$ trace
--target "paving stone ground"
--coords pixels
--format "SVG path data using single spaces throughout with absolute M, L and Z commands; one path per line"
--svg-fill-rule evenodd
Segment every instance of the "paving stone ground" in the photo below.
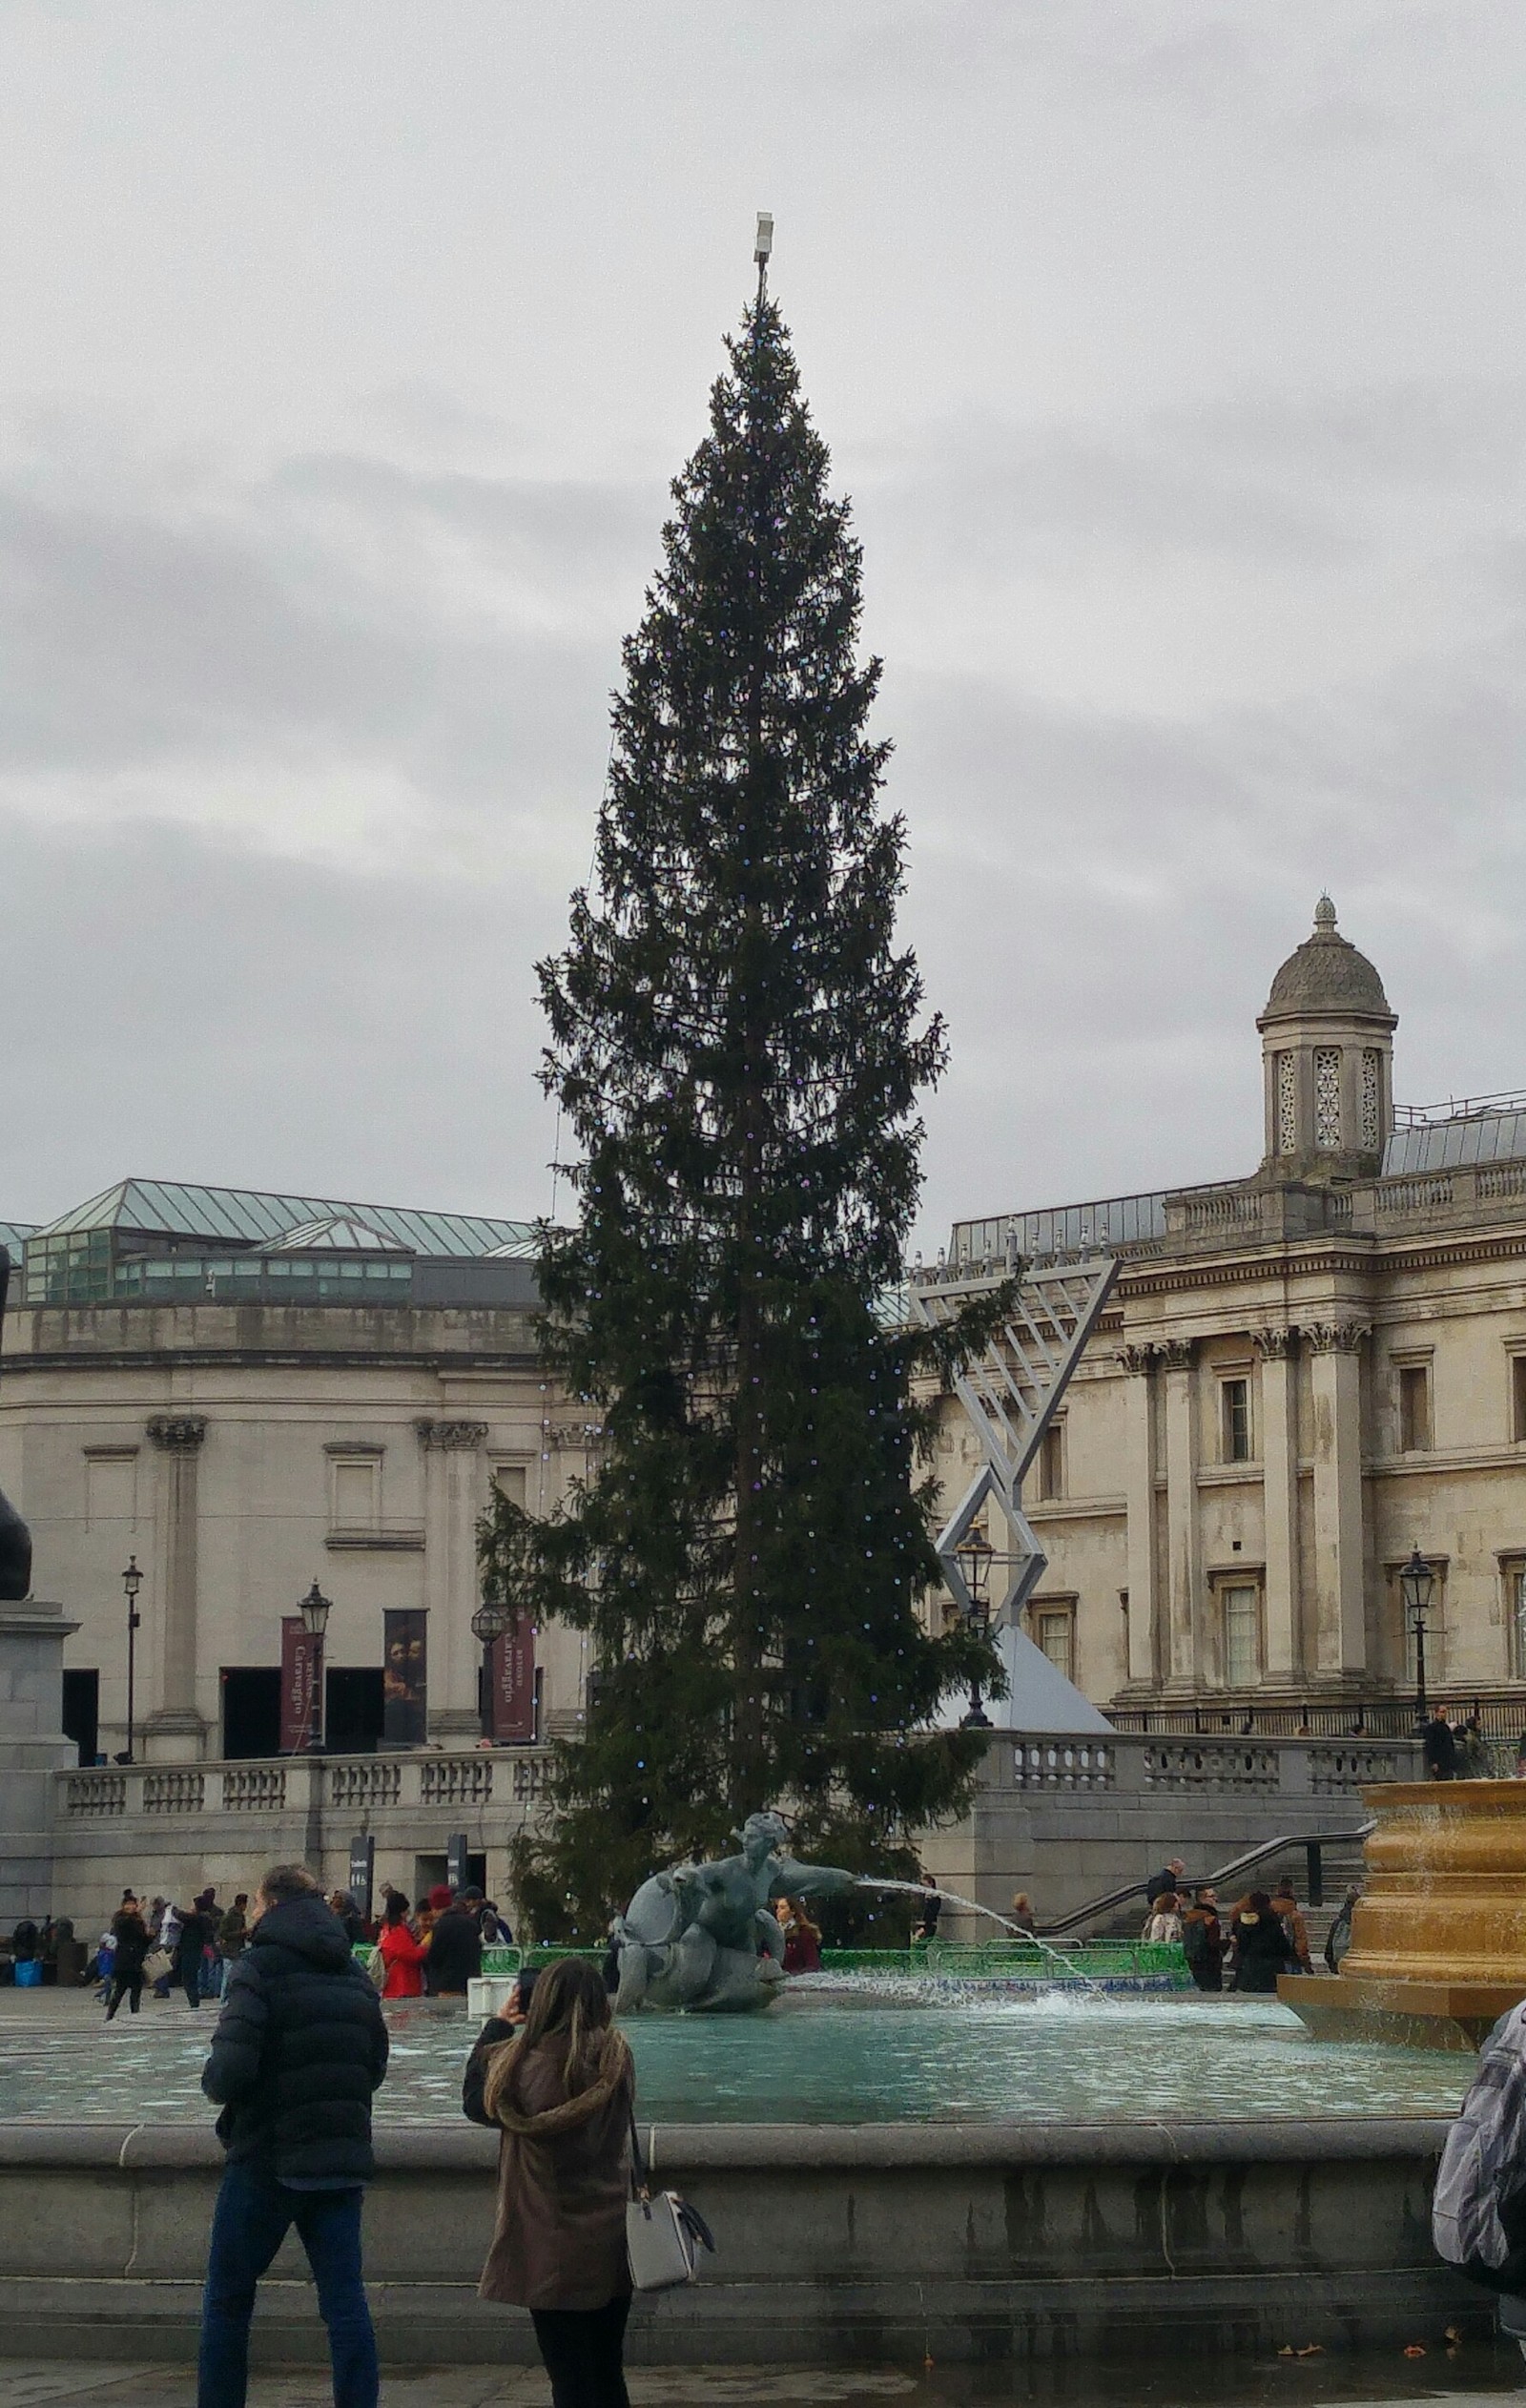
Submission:
M 1464 2352 L 1455 2363 L 1408 2364 L 1396 2351 L 1300 2364 L 1208 2362 L 1195 2367 L 1053 2367 L 842 2370 L 734 2367 L 629 2370 L 631 2408 L 1451 2408 L 1521 2394 L 1523 2368 L 1518 2353 L 1501 2348 Z M 0 2408 L 194 2408 L 195 2377 L 188 2367 L 148 2363 L 80 2365 L 0 2357 Z M 386 2372 L 382 2384 L 382 2408 L 549 2408 L 549 2387 L 539 2370 L 470 2368 Z M 314 2371 L 255 2376 L 248 2408 L 331 2408 L 327 2378 Z

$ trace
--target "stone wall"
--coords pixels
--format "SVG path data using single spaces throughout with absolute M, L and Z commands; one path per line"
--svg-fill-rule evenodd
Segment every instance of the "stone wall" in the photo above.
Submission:
M 1205 1879 L 1237 1857 L 1272 1839 L 1313 1833 L 1353 1835 L 1369 1817 L 1360 1794 L 1365 1783 L 1419 1777 L 1418 1742 L 1149 1737 L 1127 1734 L 1068 1738 L 993 1733 L 973 1814 L 964 1821 L 930 1836 L 923 1848 L 927 1864 L 950 1888 L 1000 1913 L 1008 1909 L 1014 1890 L 1027 1890 L 1042 1924 L 1116 1887 L 1144 1879 L 1178 1855 L 1186 1860 L 1188 1879 Z M 1270 1886 L 1270 1876 L 1287 1869 L 1304 1896 L 1304 1851 L 1291 1848 L 1244 1879 L 1239 1887 Z M 952 1938 L 973 1939 L 995 1930 L 980 1918 L 949 1911 L 944 1928 Z M 1138 1922 L 1141 1906 L 1121 1911 L 1122 1923 Z M 1341 1879 L 1353 1851 L 1338 1858 Z
M 714 2230 L 719 2252 L 696 2286 L 635 2304 L 629 2355 L 646 2362 L 868 2362 L 1251 2353 L 1318 2342 L 1331 2349 L 1420 2340 L 1436 2349 L 1449 2323 L 1487 2331 L 1492 2303 L 1433 2257 L 1428 2200 L 1444 2123 L 1372 2119 L 1317 2125 L 1159 2123 L 1084 2127 L 662 2127 L 653 2134 L 656 2179 L 689 2194 Z M 33 2352 L 73 2358 L 191 2356 L 220 2152 L 210 2131 L 191 2128 L 0 2127 L 0 2314 Z M 366 2273 L 384 2359 L 394 2362 L 527 2361 L 533 2354 L 527 2315 L 480 2304 L 474 2290 L 493 2221 L 495 2140 L 464 2126 L 380 2131 L 380 2174 L 366 2207 Z M 302 2259 L 289 2241 L 263 2288 L 256 2326 L 256 2360 L 320 2362 L 324 2342 Z

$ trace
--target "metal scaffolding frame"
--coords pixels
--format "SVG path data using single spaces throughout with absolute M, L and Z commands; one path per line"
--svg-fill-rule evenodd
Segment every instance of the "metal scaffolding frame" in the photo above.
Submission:
M 977 1611 L 957 1551 L 992 1500 L 1010 1532 L 1010 1547 L 1000 1555 L 1008 1575 L 1005 1592 L 992 1613 L 993 1623 L 1016 1622 L 1048 1562 L 1021 1506 L 1021 1484 L 1042 1443 L 1088 1339 L 1100 1318 L 1118 1273 L 1116 1258 L 1099 1256 L 1033 1268 L 1018 1267 L 1016 1307 L 980 1354 L 953 1382 L 980 1443 L 983 1463 L 938 1537 L 937 1549 L 948 1588 L 961 1612 L 974 1617 Z M 908 1291 L 912 1312 L 924 1325 L 935 1328 L 948 1324 L 967 1301 L 999 1289 L 1012 1274 L 1001 1267 L 959 1275 L 941 1266 L 935 1275 L 914 1277 Z

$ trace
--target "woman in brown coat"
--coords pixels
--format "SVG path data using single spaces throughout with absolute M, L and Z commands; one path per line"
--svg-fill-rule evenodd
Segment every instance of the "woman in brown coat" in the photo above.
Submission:
M 610 2003 L 597 1965 L 566 1958 L 539 1972 L 518 2037 L 495 2038 L 490 2024 L 474 2049 L 464 2096 L 470 2114 L 480 2078 L 483 2121 L 501 2127 L 497 2223 L 479 2289 L 481 2297 L 528 2308 L 556 2408 L 629 2408 L 621 2359 L 631 2288 L 626 2251 L 626 2206 L 629 2195 L 629 2143 L 634 2090 L 630 2051 L 610 2019 Z

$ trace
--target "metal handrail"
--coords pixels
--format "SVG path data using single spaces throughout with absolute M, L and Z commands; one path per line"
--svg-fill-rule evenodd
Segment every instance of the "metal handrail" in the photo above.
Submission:
M 1287 1850 L 1301 1848 L 1306 1852 L 1308 1870 L 1308 1903 L 1315 1908 L 1324 1905 L 1324 1850 L 1360 1843 L 1376 1826 L 1371 1819 L 1352 1832 L 1283 1835 L 1235 1858 L 1212 1873 L 1193 1879 L 1183 1878 L 1183 1892 L 1227 1881 Z M 1045 1924 L 1044 1936 L 1050 1939 L 1073 1930 L 1082 1923 L 1146 1895 L 1148 1879 L 1124 1885 Z

